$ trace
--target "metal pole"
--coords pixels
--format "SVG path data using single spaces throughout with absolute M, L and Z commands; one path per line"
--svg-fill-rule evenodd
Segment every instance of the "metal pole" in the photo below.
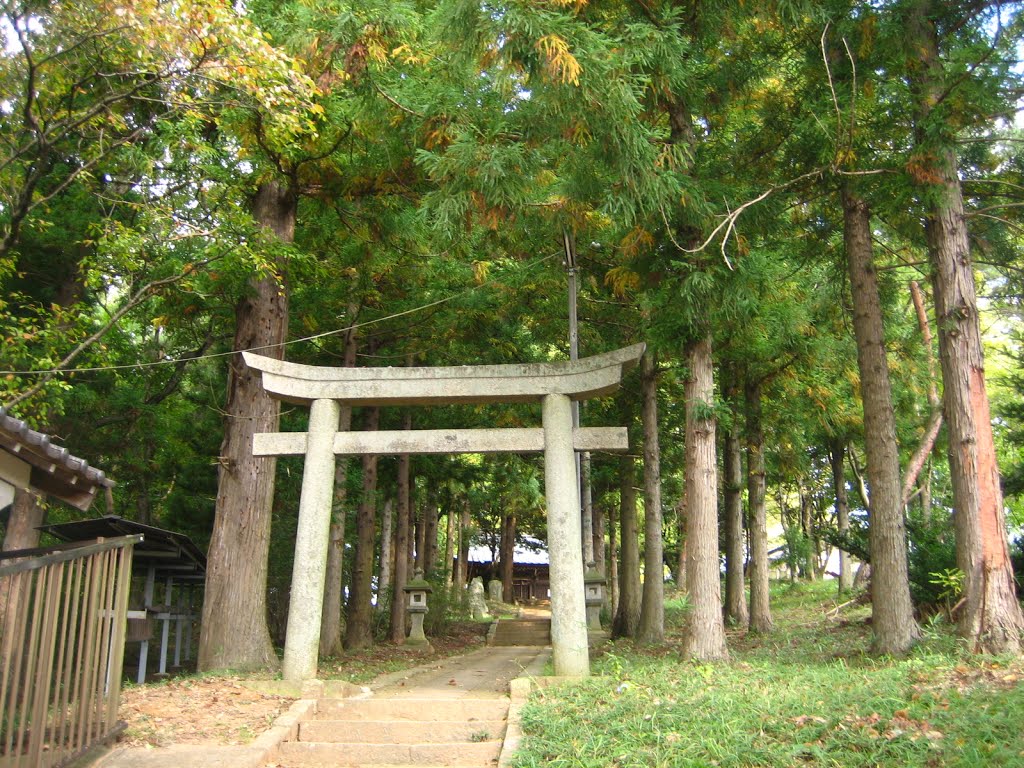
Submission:
M 578 311 L 577 303 L 578 293 L 578 264 L 574 236 L 570 229 L 566 227 L 563 231 L 563 242 L 568 281 L 569 352 L 571 361 L 579 360 Z M 594 561 L 593 522 L 589 505 L 581 504 L 581 539 L 584 568 L 590 568 Z M 580 453 L 574 451 L 574 458 L 577 486 L 581 500 L 588 496 L 582 486 L 583 476 Z M 571 404 L 572 424 L 574 430 L 580 426 L 580 403 L 574 399 Z

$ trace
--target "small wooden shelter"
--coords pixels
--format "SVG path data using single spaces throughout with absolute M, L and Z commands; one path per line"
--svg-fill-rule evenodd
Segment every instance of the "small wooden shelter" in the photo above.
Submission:
M 197 618 L 195 614 L 195 591 L 202 588 L 205 579 L 206 556 L 187 535 L 127 520 L 113 514 L 97 518 L 43 526 L 39 529 L 67 542 L 141 535 L 142 539 L 134 548 L 132 575 L 142 581 L 142 591 L 128 611 L 128 641 L 141 642 L 136 680 L 140 684 L 145 682 L 148 672 L 149 647 L 155 624 L 160 623 L 159 665 L 156 674 L 165 675 L 168 668 L 168 652 L 171 648 L 171 627 L 174 631 L 172 666 L 178 667 L 191 658 L 192 627 Z M 161 600 L 156 597 L 159 587 Z

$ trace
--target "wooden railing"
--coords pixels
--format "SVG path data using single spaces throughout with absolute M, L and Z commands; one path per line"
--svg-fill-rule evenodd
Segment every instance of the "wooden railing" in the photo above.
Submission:
M 0 559 L 0 768 L 49 768 L 66 764 L 94 745 L 115 735 L 120 729 L 117 719 L 121 682 L 125 631 L 133 547 L 143 537 L 128 536 L 80 545 L 64 545 L 48 550 L 27 550 L 3 555 L 19 559 L 5 566 Z

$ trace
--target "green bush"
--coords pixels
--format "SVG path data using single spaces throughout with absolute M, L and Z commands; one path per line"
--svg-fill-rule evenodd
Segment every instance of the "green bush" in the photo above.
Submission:
M 908 566 L 912 598 L 916 606 L 923 611 L 929 613 L 948 604 L 950 585 L 947 580 L 939 577 L 943 574 L 949 574 L 957 569 L 955 541 L 951 520 L 947 517 L 933 514 L 929 520 L 924 520 L 918 515 L 911 515 L 907 522 L 909 549 Z

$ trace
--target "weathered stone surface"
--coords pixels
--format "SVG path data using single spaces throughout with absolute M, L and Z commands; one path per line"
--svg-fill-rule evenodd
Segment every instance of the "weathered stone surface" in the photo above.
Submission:
M 496 429 L 400 430 L 368 432 L 340 432 L 335 435 L 333 447 L 335 455 L 374 455 L 526 452 L 541 452 L 544 448 L 543 430 L 538 428 Z M 628 433 L 626 428 L 614 427 L 585 427 L 574 429 L 573 446 L 575 451 L 604 451 L 619 452 L 628 450 Z M 307 433 L 259 433 L 254 435 L 253 454 L 259 456 L 303 455 L 307 450 Z
M 545 436 L 545 496 L 547 501 L 548 541 L 552 614 L 551 635 L 555 671 L 557 675 L 584 676 L 589 675 L 589 661 L 584 591 L 579 490 L 572 444 L 572 417 L 569 397 L 553 393 L 544 398 L 542 413 Z
M 335 458 L 332 449 L 333 438 L 338 429 L 340 405 L 334 400 L 318 400 L 312 404 L 309 420 L 308 441 L 299 508 L 287 633 L 281 676 L 291 684 L 316 677 L 331 510 L 334 481 Z
M 492 579 L 488 584 L 488 599 L 500 602 L 503 596 L 503 586 L 501 581 L 497 579 Z
M 474 619 L 488 618 L 489 614 L 484 596 L 484 589 L 482 577 L 475 577 L 471 582 L 469 588 L 469 602 L 471 613 Z
M 617 389 L 624 371 L 637 363 L 644 351 L 645 344 L 637 344 L 604 354 L 573 361 L 524 364 L 440 367 L 405 367 L 339 368 L 311 366 L 265 357 L 248 352 L 242 353 L 248 366 L 263 372 L 263 384 L 268 393 L 288 401 L 303 404 L 325 397 L 353 405 L 418 405 L 447 403 L 538 402 L 549 393 L 563 394 L 579 400 L 606 395 Z

